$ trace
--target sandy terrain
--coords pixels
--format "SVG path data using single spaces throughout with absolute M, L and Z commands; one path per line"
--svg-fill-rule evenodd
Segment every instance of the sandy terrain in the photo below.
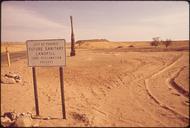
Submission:
M 100 43 L 85 43 L 77 47 L 75 57 L 69 57 L 70 49 L 67 47 L 67 63 L 64 69 L 65 99 L 67 120 L 60 119 L 62 118 L 59 76 L 59 67 L 54 67 L 50 68 L 44 67 L 36 67 L 37 75 L 40 115 L 45 117 L 50 116 L 58 119 L 42 120 L 44 119 L 37 120 L 41 126 L 108 126 L 117 127 L 121 126 L 132 127 L 144 127 L 148 126 L 155 127 L 184 127 L 189 125 L 189 46 L 188 42 L 176 42 L 166 50 L 163 46 L 156 48 L 150 46 L 146 43 L 142 43 L 138 45 L 138 43 L 133 44 L 136 47 L 127 47 L 132 44 L 121 42 L 117 44 L 113 43 L 98 42 Z M 9 111 L 25 112 L 30 111 L 35 115 L 35 109 L 32 76 L 32 68 L 27 66 L 27 62 L 25 45 L 21 45 L 16 48 L 12 45 L 10 52 L 11 58 L 11 67 L 8 67 L 4 53 L 1 54 L 1 75 L 10 72 L 16 72 L 21 75 L 23 80 L 21 83 L 11 84 L 1 84 L 1 113 Z M 2 49 L 5 49 L 2 44 Z

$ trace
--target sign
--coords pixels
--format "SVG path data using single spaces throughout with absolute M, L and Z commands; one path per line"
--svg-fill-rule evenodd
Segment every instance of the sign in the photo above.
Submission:
M 62 66 L 66 65 L 66 44 L 64 39 L 52 39 L 48 40 L 30 40 L 26 41 L 27 50 L 28 56 L 28 66 L 34 67 L 39 66 Z
M 62 103 L 62 111 L 63 119 L 66 119 L 65 103 L 64 96 L 64 85 L 63 72 L 64 74 L 63 68 L 62 66 L 66 65 L 66 43 L 64 39 L 53 39 L 49 40 L 30 40 L 26 41 L 28 57 L 28 66 L 31 66 L 32 68 L 33 79 L 34 89 L 35 107 L 36 111 L 36 115 L 39 116 L 40 114 L 39 109 L 38 98 L 37 83 L 36 76 L 36 72 L 35 67 L 38 66 L 59 66 L 60 78 L 60 87 Z

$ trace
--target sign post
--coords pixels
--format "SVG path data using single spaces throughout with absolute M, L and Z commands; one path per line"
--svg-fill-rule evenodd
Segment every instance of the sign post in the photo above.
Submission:
M 36 114 L 38 117 L 40 113 L 39 110 L 38 96 L 37 87 L 36 74 L 35 67 L 51 67 L 55 66 L 59 67 L 60 77 L 60 85 L 62 104 L 62 111 L 63 119 L 66 119 L 65 103 L 64 96 L 64 87 L 63 70 L 63 66 L 67 65 L 66 64 L 66 43 L 64 39 L 51 39 L 47 40 L 30 40 L 26 41 L 27 48 L 28 62 L 28 66 L 31 67 L 32 67 L 33 79 L 34 88 L 35 106 L 36 110 Z
M 10 60 L 10 56 L 7 45 L 6 47 L 6 52 L 8 65 L 9 68 L 11 64 Z
M 61 91 L 61 95 L 62 105 L 62 111 L 63 119 L 66 119 L 65 104 L 64 99 L 64 78 L 63 80 L 64 73 L 63 75 L 64 71 L 63 73 L 63 67 L 61 67 L 59 68 L 60 76 L 60 83 L 61 87 L 60 85 L 61 89 L 60 87 Z
M 39 115 L 39 111 L 38 98 L 37 86 L 36 75 L 35 67 L 32 67 L 33 80 L 34 88 L 35 104 L 36 114 L 38 117 Z

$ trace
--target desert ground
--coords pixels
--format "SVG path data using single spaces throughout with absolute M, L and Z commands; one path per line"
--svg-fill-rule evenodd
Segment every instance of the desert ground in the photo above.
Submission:
M 92 126 L 131 127 L 184 127 L 189 126 L 189 41 L 179 41 L 173 42 L 167 49 L 163 45 L 156 47 L 150 46 L 149 42 L 87 42 L 76 44 L 76 56 L 70 57 L 70 44 L 67 44 L 66 66 L 64 68 L 64 83 L 66 119 L 62 119 L 59 73 L 59 67 L 36 67 L 39 104 L 40 114 L 41 117 L 49 117 L 49 119 L 33 119 L 33 121 L 38 123 L 42 127 L 48 126 L 52 127 L 61 126 Z M 9 48 L 11 60 L 11 66 L 7 67 L 7 62 L 5 54 L 5 45 L 1 45 L 1 75 L 11 72 L 17 73 L 23 78 L 21 82 L 13 84 L 7 84 L 1 83 L 1 115 L 5 112 L 9 112 L 14 111 L 22 113 L 30 112 L 35 115 L 34 91 L 32 77 L 32 68 L 27 65 L 26 45 L 24 44 L 9 44 Z

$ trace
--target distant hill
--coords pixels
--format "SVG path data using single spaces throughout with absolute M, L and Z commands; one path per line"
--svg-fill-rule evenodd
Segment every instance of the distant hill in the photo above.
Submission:
M 129 47 L 138 48 L 142 48 L 144 49 L 149 48 L 147 49 L 156 48 L 150 45 L 150 43 L 152 41 L 123 41 L 117 42 L 109 41 L 105 39 L 93 39 L 91 40 L 81 40 L 77 41 L 75 46 L 77 47 L 75 48 L 79 48 L 94 49 L 99 49 L 120 48 L 120 49 L 123 48 L 131 48 Z M 172 41 L 172 44 L 168 47 L 171 48 L 175 48 L 173 49 L 180 48 L 187 48 L 188 50 L 189 46 L 189 41 L 187 40 L 174 40 L 176 41 Z M 160 45 L 156 47 L 159 48 L 164 48 L 166 47 L 162 44 L 160 44 Z
M 105 39 L 91 39 L 89 40 L 80 40 L 76 41 L 76 45 L 77 44 L 88 42 L 109 42 L 109 40 Z

